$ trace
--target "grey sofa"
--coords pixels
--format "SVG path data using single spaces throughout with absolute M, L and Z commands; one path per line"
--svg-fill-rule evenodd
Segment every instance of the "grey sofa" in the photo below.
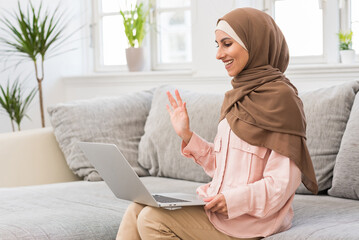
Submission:
M 120 148 L 134 169 L 151 192 L 179 191 L 193 193 L 198 186 L 210 180 L 196 164 L 180 155 L 180 140 L 171 128 L 165 107 L 167 90 L 173 90 L 173 86 L 163 86 L 151 90 L 119 97 L 94 99 L 57 105 L 48 109 L 53 128 L 31 130 L 13 134 L 0 134 L 0 217 L 0 239 L 114 239 L 122 217 L 129 203 L 115 197 L 94 169 L 76 146 L 77 141 L 87 141 L 113 142 Z M 313 161 L 321 193 L 315 196 L 310 194 L 300 185 L 294 200 L 294 218 L 292 228 L 287 231 L 270 236 L 264 239 L 359 239 L 359 93 L 359 82 L 353 81 L 341 85 L 300 94 L 304 104 L 307 121 L 307 142 Z M 223 95 L 219 94 L 203 94 L 180 90 L 187 104 L 193 130 L 209 141 L 214 140 L 219 111 Z

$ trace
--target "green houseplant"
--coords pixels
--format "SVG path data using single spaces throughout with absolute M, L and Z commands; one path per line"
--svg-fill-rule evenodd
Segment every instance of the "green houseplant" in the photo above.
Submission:
M 355 52 L 352 48 L 352 38 L 353 32 L 351 31 L 343 32 L 345 31 L 340 31 L 338 34 L 339 41 L 339 45 L 341 60 L 342 63 L 347 64 L 354 63 L 355 57 Z
M 139 71 L 143 70 L 145 63 L 144 50 L 142 46 L 143 41 L 146 34 L 146 20 L 149 13 L 149 9 L 145 9 L 144 3 L 137 3 L 128 11 L 124 11 L 120 10 L 120 13 L 123 19 L 124 29 L 125 27 L 125 33 L 128 40 L 129 48 L 126 49 L 126 53 L 127 65 L 130 71 Z
M 37 11 L 31 2 L 29 2 L 26 11 L 23 11 L 18 1 L 18 9 L 12 13 L 8 13 L 8 17 L 3 16 L 0 21 L 4 24 L 4 27 L 0 29 L 6 32 L 7 37 L 1 37 L 0 41 L 6 49 L 2 53 L 8 58 L 10 57 L 20 59 L 16 66 L 26 60 L 32 61 L 34 65 L 39 95 L 40 110 L 42 127 L 45 127 L 45 122 L 43 100 L 43 96 L 42 83 L 44 79 L 44 62 L 48 57 L 50 50 L 57 51 L 71 35 L 64 36 L 64 31 L 69 20 L 64 21 L 64 14 L 59 12 L 59 6 L 54 11 L 50 12 L 42 8 L 42 1 Z M 61 52 L 53 53 L 55 56 L 64 52 L 62 49 Z
M 0 105 L 6 112 L 9 116 L 13 132 L 15 131 L 14 121 L 17 125 L 18 131 L 22 130 L 20 126 L 23 118 L 25 117 L 29 118 L 26 112 L 30 104 L 35 96 L 37 92 L 37 88 L 32 89 L 27 95 L 23 96 L 23 88 L 18 79 L 16 79 L 14 83 L 10 87 L 10 81 L 8 81 L 6 87 L 0 86 Z

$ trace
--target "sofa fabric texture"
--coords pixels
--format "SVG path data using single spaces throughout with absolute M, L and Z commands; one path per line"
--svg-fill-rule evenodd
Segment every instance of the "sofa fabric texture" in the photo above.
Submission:
M 332 186 L 330 190 L 329 188 L 328 194 L 332 196 L 339 197 L 354 199 L 359 199 L 359 94 L 357 94 L 355 99 L 347 125 L 341 143 L 334 168 Z
M 264 238 L 267 240 L 289 240 L 293 239 L 298 240 L 353 240 L 358 239 L 359 219 L 359 202 L 354 200 L 335 198 L 323 195 L 322 196 L 304 195 L 296 194 L 293 203 L 294 216 L 292 226 L 289 230 Z
M 319 191 L 323 191 L 329 189 L 331 186 L 335 162 L 340 146 L 341 142 L 356 94 L 359 88 L 359 82 L 355 81 L 351 81 L 344 84 L 316 90 L 299 94 L 304 106 L 304 110 L 307 122 L 307 144 L 312 160 L 318 184 Z M 301 184 L 297 190 L 297 193 L 312 194 Z
M 115 239 L 119 225 L 127 208 L 130 203 L 129 201 L 117 199 L 111 191 L 103 181 L 98 182 L 78 181 L 76 182 L 52 184 L 35 186 L 12 188 L 7 188 L 0 189 L 0 201 L 1 205 L 0 212 L 0 240 L 7 240 L 26 239 L 47 240 L 111 240 Z M 145 177 L 141 179 L 151 192 L 168 192 L 172 189 L 187 193 L 194 193 L 199 183 L 180 180 L 166 179 L 154 177 Z
M 8 240 L 25 239 L 48 240 L 81 240 L 85 239 L 92 240 L 111 240 L 115 238 L 123 215 L 130 202 L 123 200 L 117 199 L 103 181 L 97 182 L 80 181 L 74 182 L 25 187 L 9 188 L 0 189 L 0 200 L 2 204 L 0 210 L 0 239 Z M 331 240 L 351 240 L 358 239 L 359 219 L 359 201 L 353 200 L 336 198 L 325 196 L 303 195 L 296 195 L 293 202 L 294 216 L 292 228 L 284 232 L 264 238 L 270 240 L 286 240 L 290 239 L 303 240 L 316 240 L 320 239 Z M 175 191 L 193 193 L 201 183 L 181 180 L 148 176 L 140 178 L 152 193 L 170 192 Z
M 102 180 L 97 172 L 87 159 L 81 150 L 76 144 L 81 141 L 92 142 L 115 143 L 134 169 L 138 175 L 143 176 L 148 175 L 148 172 L 138 164 L 137 160 L 138 156 L 138 144 L 144 132 L 144 128 L 147 116 L 150 110 L 153 91 L 150 90 L 116 97 L 104 97 L 95 99 L 75 101 L 70 103 L 59 104 L 48 109 L 55 136 L 70 168 L 74 173 L 85 180 L 93 181 Z
M 145 127 L 145 132 L 141 139 L 139 146 L 139 156 L 138 160 L 141 165 L 147 169 L 152 176 L 158 176 L 202 182 L 208 182 L 211 180 L 204 170 L 191 159 L 186 158 L 182 156 L 180 151 L 181 145 L 181 139 L 175 132 L 172 126 L 169 115 L 165 106 L 169 103 L 166 92 L 169 91 L 174 95 L 174 87 L 166 85 L 155 89 L 150 112 L 147 119 Z M 179 90 L 182 99 L 186 104 L 190 120 L 190 124 L 191 130 L 195 132 L 207 141 L 213 142 L 217 131 L 217 127 L 219 120 L 220 109 L 223 99 L 223 94 L 196 93 L 184 90 Z

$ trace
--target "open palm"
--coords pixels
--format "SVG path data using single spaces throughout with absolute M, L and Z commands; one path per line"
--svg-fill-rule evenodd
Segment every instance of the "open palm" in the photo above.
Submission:
M 192 133 L 190 130 L 188 113 L 187 112 L 186 103 L 182 101 L 182 100 L 179 94 L 178 90 L 175 90 L 175 94 L 177 99 L 177 102 L 170 92 L 167 92 L 168 97 L 172 110 L 168 104 L 167 105 L 167 110 L 170 116 L 171 122 L 176 133 L 178 134 L 187 144 L 192 135 Z

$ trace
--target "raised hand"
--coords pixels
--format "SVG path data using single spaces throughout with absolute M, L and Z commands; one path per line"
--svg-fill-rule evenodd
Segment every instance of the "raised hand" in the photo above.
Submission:
M 166 105 L 168 113 L 169 113 L 172 125 L 174 129 L 178 136 L 180 136 L 186 144 L 187 144 L 192 136 L 192 131 L 190 130 L 188 112 L 187 114 L 186 104 L 187 103 L 183 102 L 177 89 L 175 91 L 177 102 L 170 92 L 167 92 L 167 94 L 172 110 L 168 104 Z

